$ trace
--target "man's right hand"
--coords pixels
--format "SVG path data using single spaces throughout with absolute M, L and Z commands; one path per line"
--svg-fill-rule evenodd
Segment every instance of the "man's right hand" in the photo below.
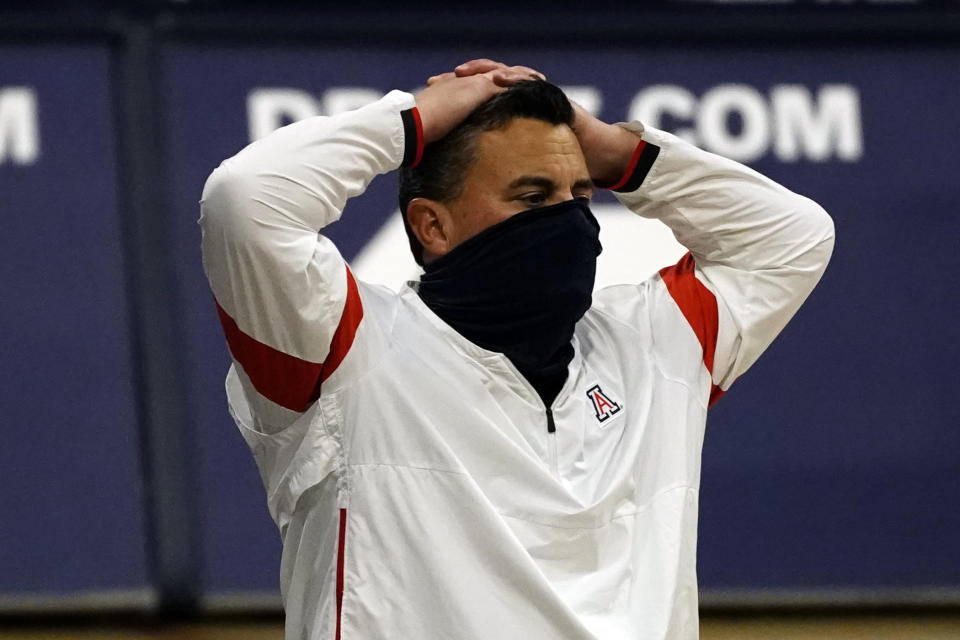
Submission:
M 577 137 L 592 179 L 599 185 L 613 185 L 619 180 L 630 165 L 634 153 L 640 140 L 639 136 L 623 128 L 603 122 L 590 114 L 578 104 L 572 102 L 575 117 L 572 129 Z M 503 63 L 487 59 L 475 59 L 460 65 L 452 72 L 432 77 L 427 85 L 452 78 L 465 79 L 471 77 L 492 75 L 497 86 L 495 90 L 475 104 L 461 118 L 466 116 L 471 110 L 503 88 L 517 81 L 536 78 L 546 80 L 544 75 L 528 67 L 522 66 L 508 67 Z M 457 124 L 457 119 L 444 133 Z
M 467 117 L 473 110 L 504 89 L 520 81 L 545 78 L 542 74 L 530 68 L 522 66 L 508 67 L 500 63 L 484 59 L 468 61 L 452 71 L 434 76 L 428 79 L 426 88 L 416 94 L 415 98 L 422 125 L 425 145 L 441 138 Z

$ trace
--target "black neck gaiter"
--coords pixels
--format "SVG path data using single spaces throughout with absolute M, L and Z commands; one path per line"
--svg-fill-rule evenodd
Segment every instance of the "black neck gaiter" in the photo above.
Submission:
M 429 308 L 464 337 L 485 349 L 504 353 L 536 390 L 546 405 L 550 407 L 566 378 L 568 365 L 573 356 L 571 341 L 576 323 L 590 307 L 595 277 L 596 259 L 600 252 L 599 225 L 585 201 L 577 199 L 555 205 L 524 211 L 484 230 L 426 266 L 417 292 Z

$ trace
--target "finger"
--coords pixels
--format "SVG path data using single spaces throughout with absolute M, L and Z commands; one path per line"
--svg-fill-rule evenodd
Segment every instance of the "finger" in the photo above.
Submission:
M 522 71 L 512 68 L 506 69 L 499 69 L 489 73 L 491 78 L 497 86 L 507 87 L 522 81 L 527 81 L 535 79 L 543 79 L 542 75 L 535 72 Z
M 529 79 L 528 75 L 515 72 L 508 69 L 498 69 L 489 74 L 496 85 L 503 87 L 508 87 L 520 81 Z
M 484 58 L 479 59 L 474 59 L 457 66 L 454 71 L 456 75 L 460 77 L 485 73 L 498 69 L 507 68 L 507 66 L 503 63 Z
M 545 75 L 536 70 L 529 67 L 523 66 L 514 66 L 508 68 L 511 70 L 520 73 L 526 74 L 530 77 L 536 78 L 544 81 L 547 79 Z
M 447 72 L 432 76 L 427 80 L 427 86 L 430 86 L 438 81 L 456 77 L 456 75 L 452 72 Z

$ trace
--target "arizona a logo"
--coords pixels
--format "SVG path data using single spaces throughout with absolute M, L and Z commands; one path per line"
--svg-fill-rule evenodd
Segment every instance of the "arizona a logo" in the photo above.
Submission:
M 595 385 L 586 392 L 588 397 L 592 403 L 597 420 L 602 423 L 620 411 L 622 407 L 612 399 L 601 389 L 599 385 Z

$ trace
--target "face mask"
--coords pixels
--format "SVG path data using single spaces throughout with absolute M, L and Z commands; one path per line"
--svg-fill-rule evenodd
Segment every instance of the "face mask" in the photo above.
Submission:
M 536 390 L 548 407 L 562 387 L 573 352 L 571 341 L 575 324 L 591 306 L 597 258 L 601 251 L 599 225 L 585 201 L 577 199 L 550 206 L 524 211 L 484 230 L 426 266 L 417 292 L 429 308 L 464 337 L 483 348 L 505 354 Z

